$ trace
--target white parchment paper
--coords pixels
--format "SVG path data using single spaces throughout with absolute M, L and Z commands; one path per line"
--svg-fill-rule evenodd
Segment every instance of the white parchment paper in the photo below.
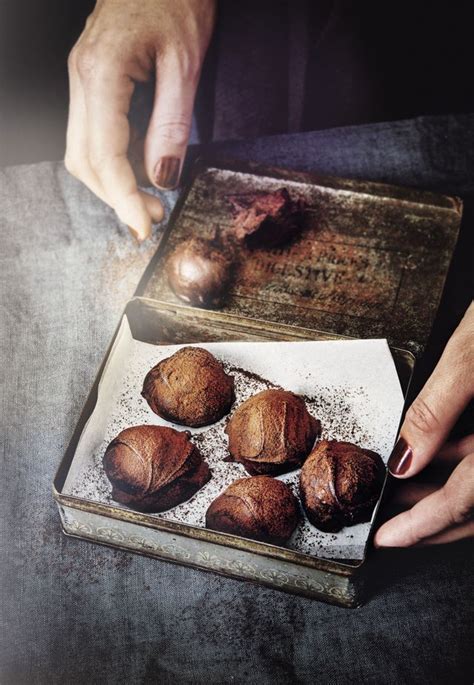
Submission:
M 404 400 L 391 354 L 386 339 L 349 341 L 251 342 L 199 343 L 223 362 L 226 371 L 235 377 L 236 400 L 234 408 L 256 392 L 271 387 L 281 387 L 304 396 L 310 413 L 321 421 L 323 438 L 349 441 L 379 453 L 386 463 L 395 440 Z M 133 339 L 128 322 L 125 316 L 100 382 L 97 404 L 82 434 L 63 491 L 85 499 L 121 506 L 111 500 L 111 487 L 102 468 L 102 457 L 109 442 L 125 427 L 143 424 L 168 425 L 180 430 L 186 428 L 168 422 L 154 414 L 140 394 L 144 378 L 150 368 L 179 349 L 181 345 L 153 345 Z M 242 465 L 223 461 L 227 455 L 226 417 L 214 425 L 190 430 L 196 443 L 212 471 L 212 479 L 189 500 L 168 511 L 153 516 L 204 527 L 207 507 L 229 484 L 238 478 L 248 475 Z M 301 552 L 325 558 L 356 559 L 362 558 L 371 523 L 348 527 L 336 534 L 319 532 L 304 516 L 287 546 Z M 278 477 L 289 484 L 298 497 L 299 470 Z

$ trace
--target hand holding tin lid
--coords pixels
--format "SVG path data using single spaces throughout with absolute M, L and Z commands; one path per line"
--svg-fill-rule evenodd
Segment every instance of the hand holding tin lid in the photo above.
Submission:
M 460 414 L 472 399 L 474 394 L 474 302 L 468 309 L 462 321 L 449 341 L 437 366 L 423 389 L 408 410 L 400 432 L 400 437 L 388 464 L 392 475 L 403 480 L 420 472 L 433 460 L 437 459 L 456 465 L 449 479 L 440 489 L 411 486 L 409 500 L 415 506 L 383 524 L 376 534 L 375 545 L 379 547 L 408 547 L 419 543 L 428 544 L 448 542 L 474 535 L 474 435 L 470 435 L 456 443 L 444 443 Z

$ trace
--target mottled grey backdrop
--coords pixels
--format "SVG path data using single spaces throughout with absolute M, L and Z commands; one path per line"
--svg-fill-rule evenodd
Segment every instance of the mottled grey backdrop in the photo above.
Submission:
M 138 249 L 110 210 L 67 174 L 59 162 L 7 168 L 0 172 L 0 300 L 1 504 L 1 684 L 244 683 L 472 683 L 472 589 L 473 547 L 470 542 L 426 550 L 374 554 L 371 560 L 372 592 L 365 607 L 350 611 L 225 578 L 66 538 L 60 531 L 59 518 L 50 490 L 53 477 L 120 315 L 154 249 L 153 243 Z M 471 199 L 474 193 L 474 116 L 416 120 L 216 145 L 212 151 L 222 157 L 240 157 L 323 172 L 399 183 L 461 194 L 468 199 L 460 243 L 429 353 L 419 369 L 418 386 L 472 295 L 472 255 L 470 241 L 474 227 Z M 169 211 L 176 198 L 172 192 L 164 198 Z

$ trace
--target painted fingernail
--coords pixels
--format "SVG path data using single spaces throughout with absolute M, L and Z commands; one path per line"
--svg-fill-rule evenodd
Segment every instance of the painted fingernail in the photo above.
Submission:
M 388 461 L 388 466 L 389 470 L 392 475 L 401 475 L 405 474 L 411 465 L 413 453 L 411 448 L 403 437 L 400 437 L 397 442 Z
M 140 234 L 134 229 L 132 227 L 128 226 L 128 229 L 130 233 L 137 243 L 140 246 L 144 239 L 140 237 Z
M 172 189 L 176 187 L 179 177 L 180 163 L 180 159 L 176 157 L 161 157 L 158 162 L 155 168 L 155 183 L 160 187 L 166 189 Z

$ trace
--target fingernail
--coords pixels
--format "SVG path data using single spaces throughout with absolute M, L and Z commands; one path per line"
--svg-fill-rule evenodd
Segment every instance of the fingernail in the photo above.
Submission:
M 180 159 L 176 157 L 161 157 L 158 162 L 155 168 L 155 183 L 160 187 L 166 189 L 173 189 L 178 184 L 180 165 Z
M 389 470 L 392 475 L 401 475 L 405 474 L 411 465 L 413 453 L 411 448 L 403 437 L 400 437 L 397 442 L 388 461 L 388 466 Z
M 139 245 L 141 245 L 144 239 L 142 238 L 141 237 L 139 233 L 133 228 L 129 226 L 128 225 L 128 229 L 130 233 L 137 243 Z

